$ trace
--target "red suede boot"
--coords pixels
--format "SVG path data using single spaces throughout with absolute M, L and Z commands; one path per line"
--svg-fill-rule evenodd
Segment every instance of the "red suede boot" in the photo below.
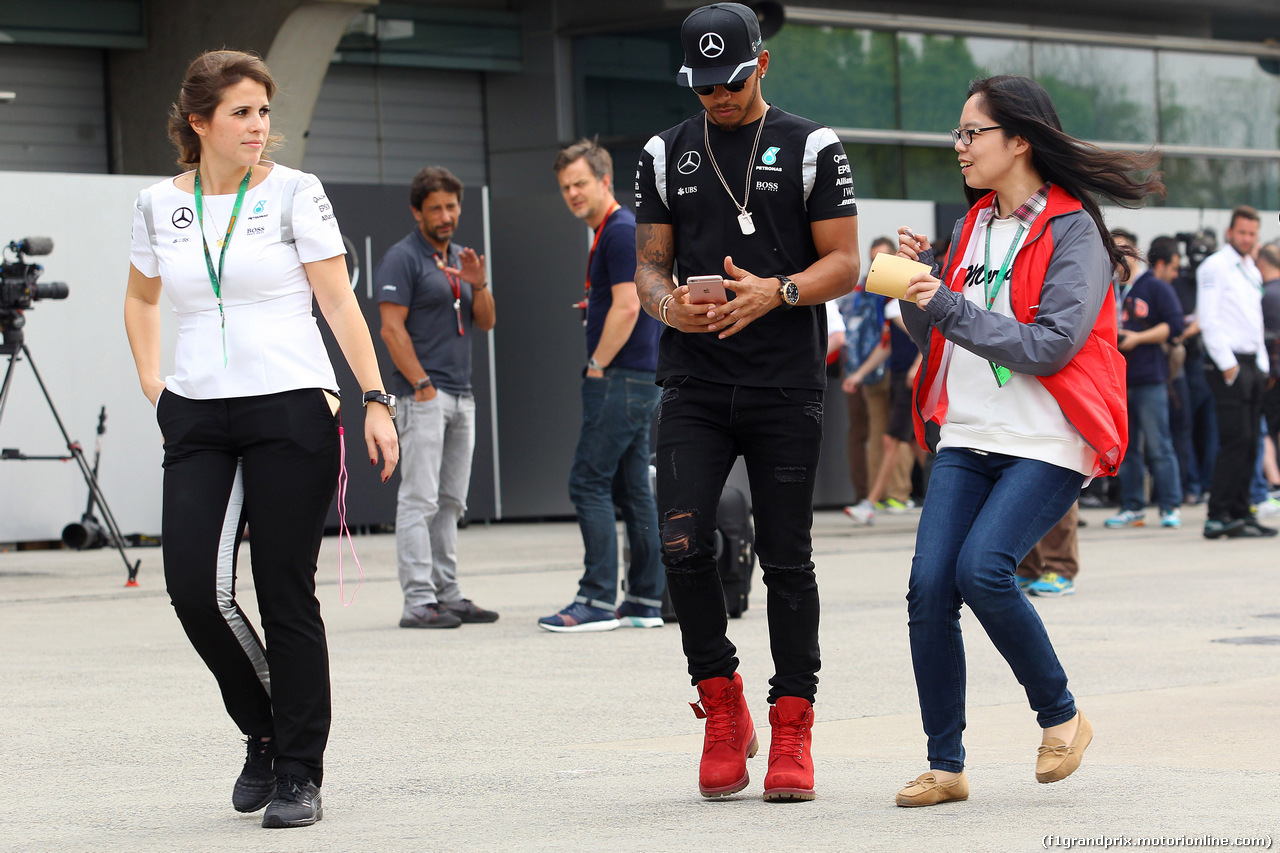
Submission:
M 814 714 L 810 701 L 797 697 L 783 696 L 770 708 L 771 742 L 768 770 L 764 785 L 764 800 L 771 802 L 807 801 L 815 799 L 814 784 L 814 768 L 811 754 L 812 730 Z
M 699 788 L 704 797 L 712 798 L 730 795 L 742 790 L 750 783 L 745 760 L 756 755 L 759 745 L 744 695 L 741 677 L 735 673 L 732 679 L 720 677 L 701 681 L 697 685 L 701 703 L 690 703 L 697 717 L 706 720 L 703 754 L 700 765 Z

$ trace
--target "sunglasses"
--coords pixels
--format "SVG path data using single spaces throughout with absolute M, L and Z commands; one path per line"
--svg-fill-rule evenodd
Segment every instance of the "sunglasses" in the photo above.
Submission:
M 745 79 L 740 81 L 722 84 L 724 89 L 731 93 L 738 93 L 742 91 L 747 83 Z M 691 87 L 696 94 L 704 97 L 712 95 L 717 87 L 716 85 Z

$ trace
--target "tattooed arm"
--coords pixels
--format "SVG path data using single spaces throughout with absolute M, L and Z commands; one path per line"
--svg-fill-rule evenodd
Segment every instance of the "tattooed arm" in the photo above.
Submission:
M 691 305 L 688 301 L 688 286 L 676 286 L 673 276 L 675 258 L 673 226 L 667 224 L 653 224 L 639 223 L 636 227 L 637 263 L 635 282 L 641 305 L 647 313 L 662 322 L 661 304 L 665 296 L 674 295 L 674 299 L 669 300 L 665 323 L 680 331 L 691 332 L 705 332 L 712 321 L 706 316 L 710 305 Z
M 674 265 L 674 243 L 672 226 L 667 224 L 636 224 L 637 267 L 635 277 L 637 292 L 643 309 L 657 320 L 662 321 L 659 308 L 662 298 L 674 291 L 673 269 Z

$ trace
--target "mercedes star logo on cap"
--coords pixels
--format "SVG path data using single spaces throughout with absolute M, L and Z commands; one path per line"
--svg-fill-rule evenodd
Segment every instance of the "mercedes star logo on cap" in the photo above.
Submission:
M 725 49 L 725 44 L 723 38 L 718 34 L 713 32 L 708 32 L 701 38 L 699 43 L 700 49 L 703 55 L 709 58 L 715 58 L 721 55 Z
M 178 228 L 186 228 L 193 222 L 193 213 L 188 207 L 182 207 L 175 211 L 171 219 L 172 224 Z
M 677 166 L 679 173 L 687 175 L 693 173 L 700 167 L 700 157 L 696 151 L 687 151 L 680 159 Z

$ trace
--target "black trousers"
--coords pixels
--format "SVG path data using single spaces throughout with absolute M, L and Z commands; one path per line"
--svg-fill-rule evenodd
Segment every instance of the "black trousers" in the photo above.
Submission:
M 678 618 L 692 682 L 733 675 L 738 665 L 735 646 L 728 640 L 726 607 L 715 558 L 716 512 L 722 489 L 737 456 L 744 457 L 751 487 L 757 550 L 767 591 L 767 611 L 774 668 L 769 701 L 785 695 L 814 700 L 820 663 L 818 632 L 820 607 L 811 548 L 812 502 L 822 437 L 823 390 L 746 387 L 707 382 L 690 377 L 670 377 L 664 382 L 657 422 L 657 493 L 663 557 L 671 600 Z
M 1267 376 L 1258 370 L 1254 354 L 1237 354 L 1239 371 L 1234 382 L 1227 386 L 1221 371 L 1206 359 L 1206 375 L 1215 405 L 1219 443 L 1207 510 L 1208 518 L 1223 521 L 1252 518 L 1250 487 L 1256 465 L 1263 397 Z
M 316 561 L 339 470 L 338 426 L 321 389 L 306 389 L 261 396 L 194 401 L 165 390 L 158 401 L 157 417 L 165 442 L 162 534 L 166 589 L 187 636 L 216 679 L 229 715 L 245 735 L 274 737 L 278 747 L 276 774 L 292 773 L 321 784 L 331 713 L 327 644 L 315 588 Z M 247 522 L 250 529 L 250 553 L 265 645 L 235 600 L 237 550 Z

